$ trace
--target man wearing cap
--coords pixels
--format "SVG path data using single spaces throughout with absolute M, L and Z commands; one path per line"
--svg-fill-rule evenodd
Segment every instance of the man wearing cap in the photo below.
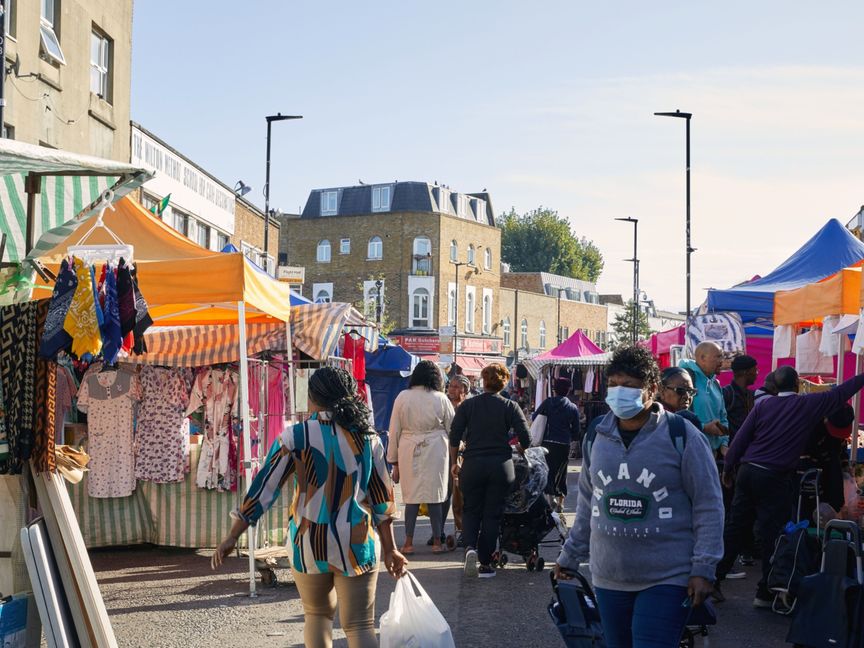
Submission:
M 549 467 L 549 475 L 546 490 L 547 495 L 552 499 L 556 508 L 561 513 L 564 499 L 567 493 L 567 468 L 571 441 L 580 441 L 580 415 L 578 407 L 567 397 L 571 388 L 571 381 L 565 378 L 557 378 L 553 386 L 554 395 L 546 399 L 535 412 L 534 417 L 544 414 L 547 418 L 546 429 L 543 437 L 542 446 L 547 449 L 546 461 Z
M 784 366 L 774 371 L 777 395 L 759 400 L 736 435 L 726 454 L 723 477 L 724 486 L 731 487 L 734 481 L 735 492 L 730 516 L 724 532 L 724 556 L 717 568 L 718 580 L 725 579 L 756 521 L 758 526 L 763 558 L 762 577 L 758 585 L 754 606 L 769 608 L 773 598 L 766 587 L 771 555 L 777 537 L 792 514 L 792 494 L 795 490 L 796 468 L 820 421 L 840 407 L 864 388 L 864 372 L 826 392 L 799 395 L 800 383 L 798 374 L 792 367 Z
M 747 355 L 739 355 L 734 358 L 731 364 L 731 368 L 733 372 L 733 381 L 722 389 L 728 422 L 730 442 L 734 439 L 734 435 L 743 424 L 747 416 L 754 406 L 754 393 L 748 388 L 754 385 L 758 376 L 758 363 L 754 357 Z

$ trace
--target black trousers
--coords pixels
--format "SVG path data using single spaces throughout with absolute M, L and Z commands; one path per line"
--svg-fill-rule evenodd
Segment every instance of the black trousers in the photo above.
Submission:
M 488 566 L 496 549 L 501 519 L 504 510 L 505 500 L 515 479 L 515 472 L 512 458 L 465 456 L 459 477 L 459 485 L 464 499 L 463 522 L 463 540 L 466 547 L 473 547 L 477 549 L 480 563 Z
M 762 562 L 762 578 L 758 585 L 759 591 L 764 593 L 776 539 L 792 515 L 792 494 L 794 490 L 794 471 L 780 472 L 763 469 L 750 464 L 743 464 L 738 470 L 731 510 L 724 533 L 724 555 L 717 568 L 717 580 L 722 580 L 731 569 L 737 556 L 745 550 L 755 522 L 761 546 Z
M 567 496 L 567 472 L 570 448 L 569 444 L 565 444 L 550 442 L 543 442 L 541 446 L 548 450 L 546 460 L 549 470 L 547 485 L 545 491 L 548 494 L 554 496 Z

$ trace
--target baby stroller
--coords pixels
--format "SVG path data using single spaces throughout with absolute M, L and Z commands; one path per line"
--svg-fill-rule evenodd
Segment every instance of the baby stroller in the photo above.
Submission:
M 545 561 L 539 554 L 540 545 L 559 546 L 567 536 L 567 529 L 560 517 L 553 511 L 544 494 L 548 476 L 548 467 L 545 460 L 546 449 L 540 447 L 533 447 L 526 450 L 524 456 L 514 453 L 513 458 L 516 476 L 514 487 L 507 499 L 499 537 L 499 549 L 493 556 L 493 564 L 503 568 L 508 562 L 508 553 L 522 556 L 529 571 L 542 571 L 545 566 Z M 552 531 L 556 531 L 555 537 L 547 540 Z

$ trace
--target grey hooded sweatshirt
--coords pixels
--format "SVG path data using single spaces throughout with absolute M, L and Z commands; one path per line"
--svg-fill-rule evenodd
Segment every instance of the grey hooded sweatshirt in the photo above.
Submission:
M 590 458 L 585 453 L 580 477 L 576 518 L 558 559 L 558 564 L 572 571 L 588 558 L 595 587 L 621 591 L 638 591 L 659 585 L 687 585 L 690 577 L 697 576 L 714 580 L 716 566 L 723 554 L 723 530 L 724 510 L 717 468 L 707 439 L 690 423 L 685 420 L 686 442 L 683 454 L 675 448 L 669 433 L 667 413 L 656 403 L 649 419 L 626 449 L 618 429 L 618 420 L 611 412 L 599 423 Z

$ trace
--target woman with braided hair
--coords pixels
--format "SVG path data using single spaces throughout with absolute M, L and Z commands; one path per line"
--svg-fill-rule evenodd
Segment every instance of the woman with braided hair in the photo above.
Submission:
M 331 648 L 334 616 L 338 602 L 340 621 L 350 648 L 371 648 L 378 645 L 374 627 L 374 608 L 379 559 L 383 558 L 387 570 L 398 580 L 405 572 L 408 562 L 395 547 L 392 523 L 395 506 L 392 483 L 387 470 L 383 448 L 370 423 L 368 407 L 357 398 L 357 385 L 353 377 L 342 369 L 326 367 L 316 371 L 309 380 L 309 401 L 311 416 L 304 422 L 287 428 L 274 443 L 263 466 L 253 481 L 241 507 L 231 515 L 234 519 L 230 533 L 213 555 L 212 566 L 218 568 L 234 548 L 240 535 L 274 504 L 283 485 L 293 474 L 294 494 L 289 525 L 292 571 L 303 604 L 305 617 L 304 636 L 306 646 L 312 648 Z

